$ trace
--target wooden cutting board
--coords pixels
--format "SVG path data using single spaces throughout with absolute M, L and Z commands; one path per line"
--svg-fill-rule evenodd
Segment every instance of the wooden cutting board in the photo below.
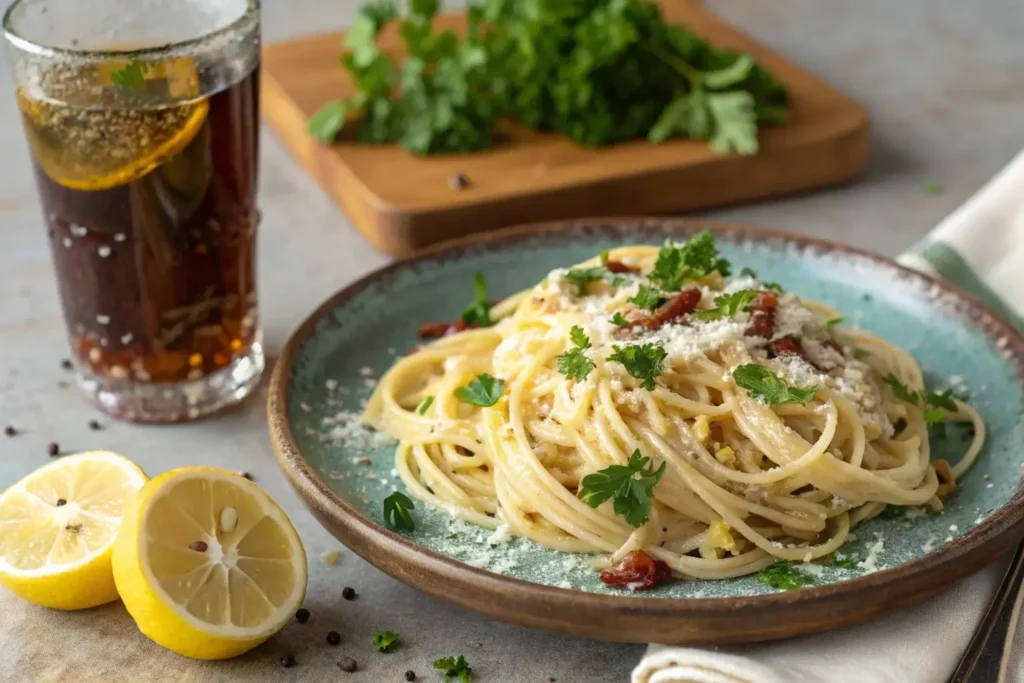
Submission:
M 419 158 L 392 146 L 367 146 L 345 141 L 326 146 L 306 133 L 306 121 L 324 102 L 350 94 L 353 86 L 339 63 L 342 33 L 315 35 L 264 47 L 262 112 L 292 154 L 339 204 L 362 234 L 378 249 L 400 257 L 432 243 L 478 231 L 537 221 L 600 215 L 670 214 L 753 200 L 837 184 L 852 179 L 864 170 L 869 157 L 870 137 L 866 111 L 834 88 L 736 30 L 697 4 L 686 0 L 663 0 L 666 19 L 682 23 L 712 43 L 750 53 L 789 87 L 793 109 L 786 125 L 762 129 L 760 153 L 747 157 L 714 153 L 704 142 L 682 140 L 653 145 L 640 140 L 597 150 L 580 148 L 559 135 L 533 132 L 509 123 L 502 131 L 510 142 L 484 152 Z M 381 36 L 382 46 L 396 54 L 402 52 L 398 34 L 389 31 Z M 437 25 L 459 29 L 465 23 L 460 15 L 438 17 Z M 469 178 L 468 188 L 452 190 L 448 180 L 459 171 Z

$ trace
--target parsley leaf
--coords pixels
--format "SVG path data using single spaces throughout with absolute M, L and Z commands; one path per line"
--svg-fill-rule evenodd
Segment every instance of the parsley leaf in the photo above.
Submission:
M 755 101 L 751 93 L 740 91 L 708 94 L 707 104 L 713 123 L 714 132 L 709 141 L 711 149 L 723 153 L 735 152 L 741 155 L 752 155 L 758 151 L 757 118 L 755 111 Z
M 481 327 L 489 327 L 495 324 L 490 315 L 490 311 L 491 305 L 487 297 L 487 288 L 485 275 L 481 272 L 476 272 L 474 275 L 474 299 L 464 310 L 461 315 L 462 320 L 468 324 L 475 324 Z
M 636 295 L 626 300 L 635 304 L 640 308 L 645 310 L 652 311 L 658 308 L 661 302 L 660 290 L 656 288 L 641 285 Z
M 733 293 L 721 295 L 714 299 L 717 308 L 695 312 L 697 319 L 708 320 L 720 319 L 724 317 L 731 317 L 740 311 L 749 310 L 753 301 L 760 293 L 756 290 L 740 290 Z
M 603 280 L 606 270 L 600 267 L 584 268 L 572 269 L 567 272 L 565 278 L 575 285 L 579 293 L 584 293 L 588 285 L 592 282 Z
M 613 316 L 610 321 L 614 324 L 619 327 L 625 327 L 629 325 L 629 323 L 621 313 L 622 312 L 616 312 Z
M 417 408 L 416 411 L 418 415 L 424 415 L 433 403 L 434 401 L 434 396 L 428 396 L 423 399 Z
M 939 182 L 935 181 L 928 181 L 924 186 L 923 190 L 926 195 L 934 196 L 939 195 L 943 192 L 943 187 Z
M 393 530 L 406 531 L 411 532 L 415 530 L 415 522 L 409 510 L 415 509 L 413 501 L 403 493 L 395 491 L 383 501 L 384 520 L 386 525 Z
M 747 276 L 752 278 L 757 279 L 758 275 L 752 268 L 746 266 L 741 269 L 740 274 L 742 276 Z
M 684 282 L 699 279 L 715 271 L 726 277 L 730 274 L 730 263 L 718 254 L 713 235 L 707 231 L 703 231 L 685 243 L 676 245 L 669 239 L 660 250 L 654 267 L 648 277 L 668 291 L 677 291 L 681 289 Z
M 912 391 L 897 378 L 894 374 L 890 373 L 884 378 L 884 382 L 890 387 L 894 396 L 898 399 L 916 406 L 920 401 L 920 394 L 916 391 Z
M 856 348 L 853 352 L 853 357 L 857 360 L 865 360 L 871 356 L 871 352 L 866 349 Z
M 738 386 L 747 390 L 749 395 L 754 399 L 760 398 L 768 405 L 776 405 L 790 403 L 806 403 L 812 399 L 817 390 L 817 386 L 801 389 L 788 386 L 786 382 L 761 365 L 752 363 L 740 366 L 733 371 L 733 378 Z
M 589 338 L 580 326 L 572 326 L 570 333 L 570 338 L 577 347 L 557 357 L 556 362 L 557 369 L 560 373 L 578 381 L 584 381 L 591 371 L 596 367 L 595 363 L 584 354 L 584 350 L 591 347 Z
M 930 392 L 924 389 L 917 391 L 912 391 L 891 373 L 884 378 L 885 383 L 891 388 L 894 396 L 898 399 L 914 405 L 921 405 L 923 409 L 923 416 L 926 426 L 934 431 L 937 437 L 944 438 L 949 411 L 957 411 L 958 407 L 952 395 L 952 389 L 940 393 Z
M 776 292 L 777 293 L 781 293 L 784 291 L 782 287 L 779 283 L 773 282 L 762 282 L 763 285 L 767 290 Z
M 581 349 L 586 349 L 591 347 L 590 341 L 583 328 L 575 324 L 570 331 L 570 339 L 575 345 Z
M 806 573 L 801 571 L 788 562 L 779 561 L 760 571 L 756 575 L 757 581 L 777 590 L 794 590 L 814 583 L 814 579 Z
M 495 405 L 502 395 L 505 382 L 486 373 L 481 373 L 466 386 L 456 390 L 455 395 L 461 402 L 482 407 L 489 407 Z
M 391 631 L 383 630 L 385 631 L 376 631 L 373 636 L 373 647 L 379 652 L 389 652 L 402 643 L 399 634 Z
M 468 664 L 464 656 L 460 655 L 457 657 L 451 656 L 435 660 L 433 663 L 433 668 L 440 670 L 446 681 L 452 677 L 458 677 L 459 683 L 471 683 L 472 679 L 471 667 Z
M 586 476 L 581 480 L 577 496 L 590 507 L 595 508 L 609 499 L 613 499 L 613 507 L 616 514 L 623 517 L 633 528 L 639 528 L 647 522 L 654 488 L 663 475 L 666 468 L 665 462 L 655 471 L 652 464 L 648 469 L 650 458 L 642 456 L 638 448 L 632 453 L 627 466 L 614 465 Z
M 312 136 L 321 141 L 328 143 L 333 142 L 336 137 L 343 127 L 350 109 L 350 100 L 334 100 L 323 105 L 312 115 L 307 124 L 307 130 Z
M 827 320 L 824 326 L 826 329 L 830 329 L 840 324 L 844 321 L 844 317 L 838 317 Z
M 139 91 L 144 91 L 146 88 L 146 81 L 145 76 L 146 68 L 133 56 L 123 68 L 110 72 L 110 79 L 113 84 L 121 88 Z
M 610 250 L 606 249 L 599 254 L 600 263 L 602 267 L 607 268 L 610 256 Z
M 929 392 L 921 392 L 924 401 L 930 405 L 945 409 L 954 412 L 959 409 L 953 398 L 952 390 L 950 389 L 941 393 Z
M 613 351 L 608 360 L 622 364 L 629 375 L 642 381 L 642 386 L 650 391 L 655 389 L 655 379 L 664 372 L 663 360 L 667 357 L 667 353 L 663 347 L 652 343 L 640 345 L 632 345 L 623 347 L 613 346 Z

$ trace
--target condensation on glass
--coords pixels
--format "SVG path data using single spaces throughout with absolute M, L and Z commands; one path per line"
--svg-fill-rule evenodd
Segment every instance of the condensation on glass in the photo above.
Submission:
M 196 418 L 241 400 L 254 388 L 264 367 L 255 284 L 256 206 L 258 150 L 259 8 L 255 0 L 17 0 L 5 14 L 4 27 L 18 103 L 31 154 L 79 384 L 108 413 L 127 420 L 165 422 Z

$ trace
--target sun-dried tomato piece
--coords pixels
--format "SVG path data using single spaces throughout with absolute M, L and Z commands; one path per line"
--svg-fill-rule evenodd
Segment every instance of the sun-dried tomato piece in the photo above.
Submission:
M 681 292 L 658 308 L 653 314 L 641 316 L 630 320 L 630 327 L 642 327 L 652 331 L 660 329 L 663 325 L 695 310 L 702 297 L 702 292 L 694 287 Z
M 750 324 L 745 332 L 745 336 L 760 337 L 770 340 L 774 333 L 775 321 L 775 316 L 778 305 L 778 298 L 773 292 L 760 292 L 756 298 L 751 308 Z
M 771 356 L 774 357 L 789 355 L 797 356 L 806 361 L 808 360 L 806 353 L 799 341 L 789 337 L 787 337 L 770 342 L 768 346 Z
M 605 267 L 609 272 L 617 274 L 630 273 L 637 273 L 641 269 L 633 267 L 621 262 L 609 260 L 605 266 Z
M 634 590 L 648 590 L 662 583 L 672 580 L 671 570 L 667 564 L 660 560 L 656 560 L 642 550 L 635 550 L 626 554 L 619 563 L 600 572 L 600 578 L 603 583 L 613 586 L 625 587 Z

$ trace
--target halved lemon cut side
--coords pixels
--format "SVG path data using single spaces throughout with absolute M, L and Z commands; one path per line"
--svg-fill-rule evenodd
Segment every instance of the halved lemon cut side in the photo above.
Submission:
M 243 653 L 267 639 L 288 623 L 304 599 L 307 580 L 306 555 L 298 535 L 284 512 L 254 483 L 230 471 L 205 467 L 189 467 L 171 471 L 151 480 L 130 503 L 114 549 L 113 566 L 117 588 L 125 605 L 142 632 L 157 643 L 180 654 L 201 659 L 224 659 Z
M 62 609 L 84 609 L 116 600 L 118 596 L 111 571 L 111 551 L 121 524 L 122 513 L 127 503 L 146 482 L 146 474 L 127 458 L 111 452 L 95 451 L 66 456 L 38 469 L 0 494 L 0 582 L 12 592 L 36 604 Z

